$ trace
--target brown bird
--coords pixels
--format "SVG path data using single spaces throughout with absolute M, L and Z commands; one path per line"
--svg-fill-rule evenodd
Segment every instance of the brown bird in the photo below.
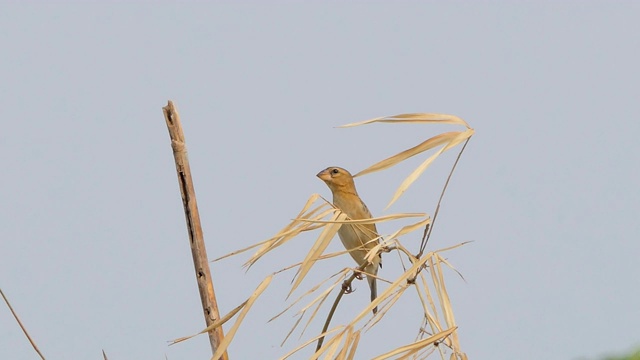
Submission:
M 333 204 L 347 215 L 351 220 L 369 219 L 373 217 L 367 207 L 357 193 L 352 175 L 345 169 L 338 167 L 329 167 L 317 174 L 317 177 L 324 181 L 331 190 L 333 197 Z M 377 245 L 379 241 L 376 239 L 378 236 L 376 225 L 372 224 L 366 224 L 342 225 L 338 231 L 339 236 L 343 244 L 357 264 L 361 267 L 366 261 L 365 257 L 368 251 Z M 381 267 L 381 256 L 379 253 L 369 265 L 364 268 L 364 272 L 374 275 L 378 274 L 378 267 Z M 371 292 L 371 302 L 377 297 L 377 285 L 375 277 L 367 275 L 367 278 Z M 373 309 L 374 315 L 377 311 L 377 307 Z

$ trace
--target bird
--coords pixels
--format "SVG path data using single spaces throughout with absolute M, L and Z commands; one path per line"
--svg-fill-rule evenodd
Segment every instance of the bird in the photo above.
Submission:
M 326 183 L 333 195 L 333 205 L 339 209 L 352 220 L 369 219 L 373 217 L 367 207 L 357 193 L 353 177 L 348 171 L 342 168 L 333 166 L 320 171 L 316 176 Z M 344 224 L 339 228 L 338 233 L 340 239 L 346 249 L 360 267 L 366 262 L 366 254 L 380 242 L 375 223 L 370 224 Z M 371 301 L 375 300 L 377 296 L 377 284 L 375 276 L 378 272 L 378 268 L 382 266 L 381 253 L 374 257 L 371 263 L 364 268 L 364 272 L 372 275 L 367 275 L 367 279 L 371 293 Z M 373 314 L 377 314 L 377 307 L 374 307 Z

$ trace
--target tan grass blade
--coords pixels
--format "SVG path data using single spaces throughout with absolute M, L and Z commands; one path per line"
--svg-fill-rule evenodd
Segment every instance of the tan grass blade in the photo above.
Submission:
M 407 257 L 410 263 L 414 262 L 416 258 L 414 254 L 401 244 L 397 239 L 393 239 L 390 237 L 388 237 L 389 241 L 387 241 L 391 244 L 387 245 L 394 248 L 399 252 L 404 253 Z M 406 265 L 403 259 L 400 255 L 400 259 L 402 263 L 402 268 L 406 270 Z
M 326 360 L 330 360 L 334 359 L 335 355 L 339 348 L 342 342 L 343 341 L 333 341 L 330 347 L 324 351 L 324 359 Z M 348 326 L 346 331 L 342 332 L 341 340 L 344 339 L 345 345 L 349 342 L 349 334 L 352 333 L 352 327 Z
M 221 318 L 216 320 L 209 326 L 196 334 L 185 337 L 182 337 L 171 341 L 169 345 L 173 345 L 180 342 L 190 339 L 196 336 L 210 331 L 224 324 L 233 317 L 247 304 L 247 300 L 246 300 L 231 311 Z
M 357 331 L 353 337 L 351 347 L 348 355 L 346 359 L 347 360 L 352 360 L 355 358 L 355 354 L 360 340 L 361 332 Z
M 201 334 L 206 333 L 216 328 L 225 324 L 229 320 L 234 317 L 237 313 L 245 307 L 251 299 L 251 297 L 238 306 L 221 318 L 216 320 L 212 324 L 196 334 L 184 337 L 179 338 L 171 341 L 170 344 L 171 345 L 190 339 L 196 336 Z M 268 282 L 263 289 L 263 285 L 267 280 L 271 281 L 272 275 L 264 280 L 256 290 L 252 296 L 252 297 L 259 291 L 258 295 L 256 297 L 268 286 Z
M 459 271 L 443 257 L 440 257 L 440 260 L 448 267 L 459 275 L 462 280 L 466 282 L 466 280 L 460 271 Z M 466 242 L 462 244 L 469 243 L 467 242 Z
M 308 211 L 315 202 L 322 197 L 319 193 L 313 193 L 309 198 L 299 213 L 297 217 L 301 217 L 304 213 Z M 326 200 L 325 203 L 327 203 Z
M 463 132 L 460 131 L 453 131 L 440 134 L 430 138 L 427 140 L 409 149 L 403 151 L 399 153 L 370 166 L 354 175 L 356 177 L 386 169 L 395 165 L 409 158 L 449 142 L 459 134 Z
M 314 308 L 312 313 L 306 323 L 300 334 L 299 339 L 301 339 L 311 323 L 316 316 L 320 309 L 322 305 L 326 300 L 329 296 L 329 294 L 326 294 Z M 308 310 L 309 309 L 305 309 L 300 316 L 301 318 Z
M 342 225 L 339 223 L 333 223 L 326 226 L 306 256 L 301 265 L 296 276 L 295 280 L 287 297 L 291 295 L 300 284 L 316 261 L 321 255 L 337 232 Z M 339 212 L 333 216 L 332 221 L 342 221 L 347 217 L 345 213 Z
M 301 222 L 294 219 L 291 223 L 286 226 L 286 227 L 264 243 L 264 245 L 255 253 L 259 254 L 263 254 L 284 243 L 289 239 L 295 237 L 300 233 L 309 230 L 309 225 L 305 222 Z M 313 219 L 321 219 L 327 215 L 337 211 L 333 208 L 328 208 L 318 214 L 315 211 L 326 205 L 321 205 L 308 214 L 310 215 L 314 215 Z M 257 258 L 257 255 L 252 256 Z
M 233 252 L 212 260 L 212 262 L 218 261 L 231 256 L 236 255 L 251 249 L 273 241 L 273 240 L 283 236 L 287 235 L 290 231 L 296 224 L 295 220 L 286 226 L 275 236 L 271 238 L 261 242 L 252 245 L 243 249 L 237 250 Z M 316 193 L 311 195 L 305 204 L 300 212 L 296 217 L 303 217 L 316 200 L 323 197 Z M 307 216 L 310 216 L 324 206 L 329 206 L 325 199 L 325 203 L 320 205 L 308 213 Z
M 282 238 L 287 239 L 295 236 L 301 232 L 312 230 L 317 228 L 320 226 L 311 227 L 300 224 L 296 221 L 293 221 L 271 238 L 251 245 L 245 248 L 237 250 L 212 260 L 211 262 L 216 262 L 221 260 L 247 251 L 260 246 L 264 247 L 257 251 L 260 253 L 265 252 L 264 248 L 270 250 L 273 248 L 282 245 L 280 244 L 274 246 L 278 241 L 282 241 Z M 325 215 L 333 211 L 333 209 L 329 209 L 322 213 Z M 317 208 L 325 207 L 328 205 L 324 204 Z M 318 209 L 315 209 L 308 214 L 309 215 Z M 298 227 L 303 226 L 302 228 L 296 228 L 296 224 Z M 252 265 L 248 263 L 244 266 Z
M 310 293 L 314 292 L 323 285 L 331 279 L 337 276 L 337 280 L 329 287 L 332 289 L 338 284 L 342 282 L 346 278 L 347 274 L 351 271 L 350 268 L 346 268 L 326 279 L 319 283 L 306 293 L 299 296 L 299 297 L 283 310 L 267 321 L 270 322 L 276 319 L 281 316 L 307 296 Z
M 314 192 L 309 198 L 299 213 L 296 217 L 302 217 L 311 207 L 318 199 L 325 199 L 320 195 Z M 311 213 L 312 213 L 317 210 L 317 208 L 321 207 L 322 205 L 327 204 L 328 206 L 329 202 L 325 201 L 323 204 L 319 206 L 315 209 L 310 212 Z
M 211 359 L 216 360 L 220 358 L 222 354 L 226 351 L 237 331 L 242 322 L 253 305 L 259 296 L 264 292 L 271 282 L 273 278 L 273 275 L 270 275 L 262 281 L 251 296 L 247 300 L 246 305 L 242 309 L 239 314 L 237 319 L 233 325 L 220 343 L 218 348 L 214 354 Z
M 379 238 L 375 238 L 363 243 L 363 245 L 358 247 L 359 248 L 364 248 L 364 246 L 372 242 L 378 243 L 365 254 L 365 260 L 369 262 L 371 264 L 384 244 L 383 242 L 379 242 Z M 366 272 L 363 273 L 367 274 Z
M 444 292 L 442 288 L 442 275 L 438 266 L 439 262 L 439 258 L 435 255 L 429 259 L 432 278 L 433 283 L 436 290 L 436 294 L 438 295 L 438 300 L 440 304 L 442 313 L 443 313 L 445 322 L 448 324 L 449 323 L 448 314 L 448 309 L 447 305 L 443 296 Z
M 216 262 L 232 256 L 234 256 L 252 249 L 262 245 L 272 240 L 273 239 L 269 239 L 264 241 L 253 244 L 248 247 L 242 249 L 236 250 L 232 252 L 211 260 L 211 262 Z
M 406 352 L 403 356 L 410 355 L 423 348 L 432 344 L 436 341 L 438 341 L 448 336 L 455 331 L 458 327 L 454 327 L 434 335 L 426 339 L 415 342 L 414 343 L 399 347 L 391 351 L 376 357 L 372 360 L 382 360 L 392 358 L 396 356 Z
M 334 358 L 337 360 L 343 360 L 352 359 L 355 354 L 356 349 L 360 339 L 361 331 L 359 330 L 354 331 L 353 327 L 349 326 L 347 333 L 344 337 L 344 344 L 339 354 Z M 325 358 L 330 359 L 333 357 L 330 353 L 325 356 Z
M 438 297 L 438 302 L 441 303 L 441 299 L 439 297 L 440 293 L 439 286 L 439 282 L 437 278 L 436 270 L 434 270 L 435 266 L 434 260 L 434 256 L 430 256 L 432 257 L 429 257 L 429 264 L 431 271 L 429 272 L 431 277 L 432 283 L 435 289 L 436 293 Z M 435 301 L 434 303 L 432 299 L 432 303 L 435 305 Z M 446 323 L 446 319 L 445 317 L 445 321 Z M 439 318 L 438 321 L 440 322 Z
M 466 241 L 461 243 L 460 243 L 434 251 L 433 253 L 441 253 L 449 251 L 465 245 L 472 242 L 473 241 Z
M 473 129 L 469 129 L 463 132 L 460 132 L 455 136 L 451 138 L 447 145 L 446 145 L 431 156 L 425 161 L 408 176 L 399 187 L 396 191 L 394 195 L 389 203 L 385 208 L 389 208 L 408 188 L 429 166 L 434 160 L 444 152 L 472 136 L 474 132 Z
M 427 257 L 420 258 L 422 259 L 417 259 L 408 270 L 399 277 L 383 292 L 364 309 L 352 320 L 351 324 L 354 324 L 360 321 L 371 313 L 374 307 L 378 306 L 383 301 L 389 297 L 398 289 L 407 286 L 407 279 L 415 275 L 417 269 L 421 267 L 428 259 Z
M 440 272 L 438 267 L 439 261 L 437 254 L 433 254 L 429 260 L 431 272 L 431 276 L 438 300 L 439 305 L 444 318 L 445 323 L 447 328 L 452 326 L 450 323 L 451 304 L 447 301 L 448 297 L 445 297 L 443 290 L 444 285 L 441 270 Z M 453 347 L 453 344 L 450 343 L 451 339 L 447 337 L 448 345 Z M 442 324 L 438 323 L 437 326 L 442 329 Z
M 441 302 L 446 310 L 444 313 L 446 322 L 449 327 L 456 326 L 456 324 L 451 303 L 450 298 L 447 291 L 441 264 L 443 259 L 437 254 L 436 255 L 439 261 L 436 264 L 436 268 L 438 273 L 438 277 L 440 284 L 441 298 Z M 454 346 L 454 350 L 459 350 L 459 344 L 458 340 L 457 333 L 454 333 L 451 338 L 453 342 Z
M 290 228 L 286 228 L 281 232 L 277 234 L 267 242 L 246 262 L 244 266 L 251 266 L 267 253 L 276 248 L 283 245 L 302 232 L 317 228 L 316 226 L 312 226 L 310 222 L 302 222 L 295 220 L 291 223 L 294 225 Z M 318 220 L 333 212 L 334 213 L 339 211 L 333 208 L 330 208 L 316 215 L 314 219 Z
M 330 350 L 337 342 L 338 346 L 343 340 L 345 336 L 346 327 L 344 327 L 344 329 L 334 336 L 328 339 L 320 349 L 316 351 L 316 353 L 310 357 L 310 360 L 314 360 L 318 359 L 321 355 Z
M 438 317 L 437 307 L 436 306 L 425 278 L 424 272 L 421 272 L 419 278 L 421 282 L 424 293 L 426 297 L 426 301 L 423 297 L 421 292 L 419 291 L 420 287 L 416 287 L 418 290 L 418 295 L 420 298 L 423 305 L 424 313 L 428 324 L 431 328 L 432 333 L 436 333 L 442 331 L 443 327 L 440 325 L 440 321 Z
M 405 286 L 401 288 L 386 302 L 381 305 L 378 309 L 378 313 L 368 321 L 364 326 L 367 327 L 367 331 L 375 326 L 386 314 L 390 309 L 392 309 L 394 304 L 400 299 L 408 287 Z
M 390 239 L 394 239 L 401 236 L 414 231 L 420 228 L 424 228 L 425 226 L 431 222 L 431 218 L 427 216 L 425 219 L 413 224 L 407 225 L 403 227 L 389 236 L 387 237 Z
M 402 359 L 402 360 L 411 358 L 413 360 L 419 360 L 426 359 L 437 350 L 441 347 L 434 347 L 428 348 L 430 347 L 426 347 L 414 354 L 405 356 L 398 358 L 398 360 Z M 444 359 L 444 355 L 442 353 L 441 355 L 441 359 Z
M 399 213 L 397 214 L 391 214 L 369 219 L 362 219 L 354 220 L 346 218 L 342 220 L 327 220 L 309 219 L 303 218 L 295 219 L 296 221 L 312 223 L 325 224 L 365 224 L 380 223 L 403 218 L 422 217 L 428 215 L 424 213 Z
M 284 346 L 284 345 L 288 339 L 293 333 L 300 323 L 302 321 L 303 317 L 301 315 L 296 321 L 293 326 L 287 334 L 283 340 L 280 345 L 281 347 Z
M 447 114 L 427 113 L 409 113 L 407 114 L 402 114 L 376 118 L 355 123 L 338 126 L 338 128 L 345 128 L 359 126 L 377 122 L 382 123 L 434 123 L 447 124 L 462 125 L 469 128 L 469 125 L 462 119 L 456 116 Z
M 325 337 L 332 333 L 334 333 L 339 330 L 344 328 L 344 326 L 337 326 L 329 330 L 310 339 L 289 352 L 280 358 L 279 360 L 283 360 L 288 359 L 288 358 L 302 349 L 313 343 L 317 340 L 322 337 Z M 322 347 L 325 349 L 328 343 L 328 342 Z M 320 352 L 317 352 L 318 356 L 319 356 Z
M 301 311 L 306 312 L 313 304 L 317 303 L 317 305 L 312 313 L 309 318 L 300 335 L 302 337 L 320 309 L 322 305 L 326 300 L 330 294 L 343 280 L 337 282 L 330 287 L 322 293 L 315 299 L 303 308 Z
M 335 257 L 340 256 L 349 252 L 350 251 L 344 250 L 342 251 L 338 251 L 330 253 L 324 254 L 317 259 L 318 260 L 322 260 L 329 259 Z M 286 271 L 299 266 L 303 263 L 301 262 L 297 262 L 299 263 L 292 264 L 275 272 L 274 273 L 274 274 L 278 274 L 282 272 Z
M 281 345 L 282 347 L 301 322 L 308 307 L 319 300 L 320 300 L 320 304 L 315 309 L 300 335 L 301 338 L 305 331 L 315 316 L 320 307 L 333 289 L 345 279 L 350 270 L 351 269 L 343 269 L 343 270 L 322 281 L 306 293 L 302 295 L 284 310 L 269 320 L 269 322 L 281 316 L 297 303 L 308 295 L 316 290 L 329 280 L 334 277 L 338 276 L 338 280 L 322 293 L 307 306 L 297 313 L 298 318 L 282 342 Z
M 464 243 L 429 253 L 423 257 L 428 258 L 431 271 L 429 271 L 432 279 L 432 283 L 436 291 L 444 318 L 448 328 L 456 325 L 448 320 L 452 319 L 447 312 L 451 312 L 452 317 L 451 305 L 448 298 L 448 294 L 445 296 L 442 290 L 444 287 L 444 279 L 441 275 L 442 271 L 438 269 L 438 263 L 445 259 L 438 254 L 441 252 L 464 245 Z M 431 329 L 435 333 L 440 332 L 445 327 L 440 322 L 438 308 L 432 296 L 423 271 L 416 280 L 416 285 L 421 284 L 415 288 L 423 306 L 424 314 L 428 321 L 427 322 Z M 445 341 L 451 341 L 448 337 Z

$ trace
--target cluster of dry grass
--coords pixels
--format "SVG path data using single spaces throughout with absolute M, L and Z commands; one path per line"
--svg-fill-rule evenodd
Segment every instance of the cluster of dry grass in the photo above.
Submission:
M 200 276 L 198 269 L 206 265 L 206 257 L 192 184 L 179 117 L 173 103 L 169 102 L 168 106 L 163 108 L 171 136 L 194 258 L 203 263 L 195 263 L 199 286 L 208 326 L 198 334 L 174 340 L 173 344 L 203 333 L 209 333 L 214 353 L 212 359 L 227 358 L 226 351 L 246 316 L 276 276 L 287 270 L 297 269 L 288 296 L 298 289 L 309 272 L 318 261 L 337 256 L 344 255 L 346 251 L 323 254 L 343 223 L 355 226 L 407 219 L 417 219 L 411 224 L 402 226 L 392 233 L 372 240 L 380 243 L 367 253 L 367 259 L 373 259 L 379 252 L 396 252 L 402 260 L 403 273 L 393 280 L 376 277 L 388 285 L 385 291 L 347 322 L 329 328 L 332 317 L 343 296 L 351 287 L 351 283 L 367 264 L 356 269 L 346 268 L 313 286 L 280 312 L 274 319 L 298 306 L 297 319 L 283 342 L 307 319 L 301 331 L 301 337 L 311 322 L 321 315 L 321 307 L 335 290 L 339 290 L 325 321 L 323 330 L 281 357 L 286 359 L 312 344 L 316 343 L 316 350 L 310 359 L 353 359 L 363 334 L 380 322 L 407 291 L 415 291 L 419 300 L 414 309 L 422 315 L 422 322 L 413 341 L 378 356 L 373 359 L 421 359 L 437 352 L 443 360 L 447 353 L 450 359 L 467 359 L 458 342 L 457 328 L 445 281 L 444 268 L 456 269 L 441 255 L 464 244 L 427 252 L 426 247 L 438 213 L 439 206 L 450 178 L 463 150 L 474 131 L 466 122 L 456 116 L 441 114 L 405 114 L 374 119 L 342 126 L 351 127 L 374 123 L 448 124 L 462 126 L 464 130 L 447 132 L 432 137 L 413 147 L 381 161 L 356 174 L 358 176 L 389 168 L 409 158 L 438 148 L 410 174 L 397 189 L 388 206 L 397 200 L 424 172 L 434 160 L 444 152 L 464 142 L 441 193 L 433 218 L 425 213 L 401 213 L 363 220 L 353 220 L 318 194 L 312 195 L 295 218 L 273 237 L 215 260 L 219 260 L 258 248 L 245 264 L 248 269 L 262 258 L 306 232 L 318 230 L 319 234 L 303 260 L 279 270 L 265 278 L 247 300 L 219 319 L 210 276 Z M 403 239 L 424 228 L 419 249 L 415 253 L 403 245 Z M 0 291 L 4 300 L 39 356 L 44 358 L 11 307 L 4 294 Z M 221 326 L 236 316 L 236 320 L 224 336 L 221 330 Z M 399 322 L 403 320 L 391 318 L 387 322 Z M 371 315 L 375 307 L 379 308 L 378 312 Z
M 370 260 L 379 252 L 398 252 L 404 266 L 402 275 L 392 280 L 377 278 L 389 284 L 385 291 L 347 322 L 329 328 L 333 314 L 343 295 L 349 289 L 357 271 L 361 271 L 364 266 L 358 269 L 347 268 L 313 286 L 284 309 L 276 318 L 298 306 L 297 319 L 284 341 L 306 320 L 301 332 L 303 334 L 311 322 L 321 315 L 320 308 L 335 290 L 339 292 L 326 318 L 323 331 L 288 352 L 282 359 L 286 359 L 303 349 L 315 343 L 317 348 L 311 359 L 354 359 L 357 347 L 364 332 L 379 324 L 398 300 L 409 291 L 416 291 L 419 301 L 416 305 L 416 312 L 420 312 L 423 318 L 415 339 L 402 346 L 380 355 L 374 359 L 422 359 L 436 352 L 443 358 L 449 353 L 450 359 L 467 359 L 459 344 L 453 310 L 446 288 L 444 268 L 456 269 L 444 258 L 443 253 L 462 245 L 431 251 L 425 251 L 433 223 L 437 216 L 439 202 L 433 218 L 425 213 L 399 213 L 366 220 L 351 220 L 345 214 L 319 195 L 313 193 L 293 221 L 271 238 L 224 256 L 215 261 L 256 249 L 252 256 L 246 261 L 245 266 L 250 267 L 262 258 L 306 232 L 317 230 L 319 234 L 303 260 L 267 276 L 249 298 L 233 310 L 199 333 L 205 333 L 220 326 L 238 314 L 235 323 L 231 326 L 212 359 L 217 359 L 224 353 L 252 306 L 268 287 L 274 277 L 289 269 L 297 269 L 288 296 L 292 295 L 300 286 L 308 273 L 318 261 L 345 254 L 346 251 L 327 254 L 323 253 L 342 224 L 360 225 L 405 219 L 416 219 L 413 223 L 400 227 L 393 233 L 378 237 L 379 244 L 367 254 Z M 442 133 L 432 137 L 415 146 L 379 162 L 354 175 L 359 176 L 389 168 L 411 157 L 433 150 L 435 151 L 409 175 L 396 190 L 387 207 L 396 201 L 442 153 L 462 143 L 466 146 L 474 131 L 465 121 L 453 115 L 417 113 L 378 118 L 342 126 L 351 127 L 374 123 L 411 124 L 447 124 L 463 126 L 465 130 Z M 403 245 L 403 239 L 410 235 L 414 235 L 423 228 L 421 246 L 413 252 Z M 465 146 L 463 146 L 451 170 L 450 177 Z M 376 305 L 380 310 L 374 315 L 370 315 Z M 174 341 L 179 342 L 191 337 L 186 337 Z M 390 318 L 390 322 L 403 320 Z M 440 200 L 446 188 L 445 183 Z

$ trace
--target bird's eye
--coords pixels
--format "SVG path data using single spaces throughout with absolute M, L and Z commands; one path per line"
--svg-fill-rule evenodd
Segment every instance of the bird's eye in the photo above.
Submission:
M 339 172 L 339 170 L 334 168 L 335 169 L 332 169 L 331 173 L 334 174 L 338 174 Z

